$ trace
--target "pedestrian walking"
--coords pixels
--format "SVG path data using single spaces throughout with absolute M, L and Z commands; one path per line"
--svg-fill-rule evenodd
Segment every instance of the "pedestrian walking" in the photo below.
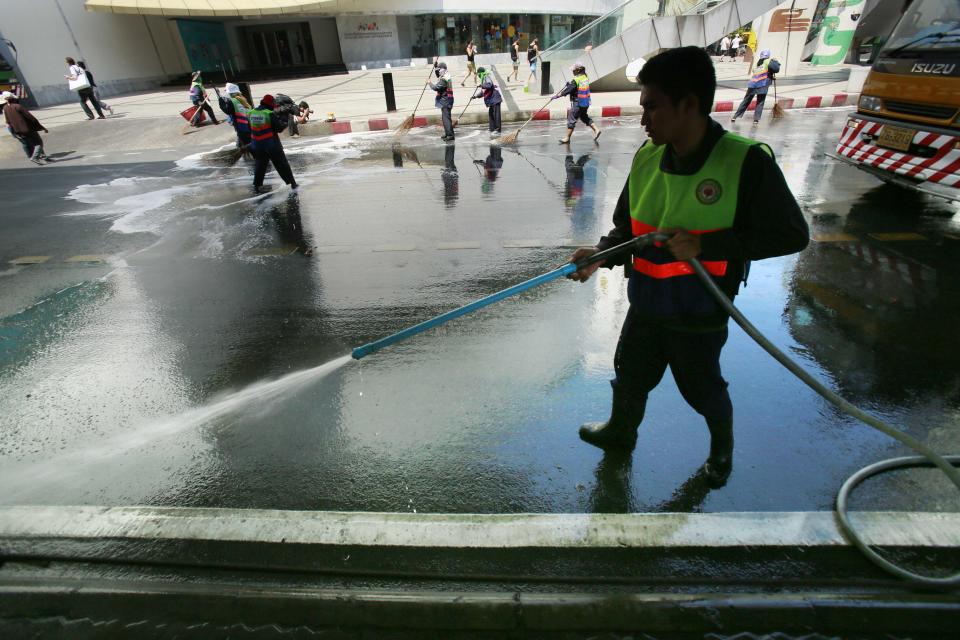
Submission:
M 473 74 L 475 87 L 478 82 L 477 69 L 475 63 L 476 47 L 472 38 L 466 46 L 467 70 L 464 77 L 461 82 L 461 87 L 465 86 L 465 81 Z
M 508 83 L 512 76 L 515 81 L 519 81 L 519 52 L 520 46 L 519 37 L 515 37 L 510 46 L 510 53 L 512 65 L 512 73 L 507 78 Z
M 731 43 L 731 54 L 734 60 L 740 55 L 740 49 L 742 40 L 738 31 L 734 36 Z
M 46 157 L 43 148 L 43 141 L 38 132 L 49 133 L 46 129 L 27 108 L 20 104 L 15 95 L 7 90 L 0 95 L 3 101 L 2 111 L 8 131 L 20 142 L 28 159 L 36 164 L 41 165 Z
M 488 108 L 488 126 L 490 137 L 494 137 L 500 135 L 501 131 L 501 109 L 502 97 L 499 88 L 494 82 L 492 76 L 484 67 L 478 68 L 478 76 L 480 84 L 473 97 L 483 97 L 484 103 Z
M 218 95 L 218 102 L 221 110 L 230 118 L 236 134 L 236 147 L 241 149 L 250 145 L 251 141 L 249 118 L 249 113 L 252 107 L 242 94 L 238 85 L 234 83 L 227 83 L 224 90 L 225 96 Z
M 89 102 L 93 107 L 97 114 L 97 119 L 105 119 L 99 103 L 96 99 L 87 76 L 84 71 L 76 62 L 74 58 L 66 56 L 65 60 L 68 66 L 68 73 L 64 76 L 68 81 L 70 89 L 77 91 L 80 103 L 89 121 L 94 119 L 94 115 L 87 103 Z
M 537 60 L 540 52 L 539 47 L 539 42 L 537 38 L 534 38 L 528 47 L 527 54 L 528 61 L 530 68 L 530 74 L 525 84 L 529 85 L 531 80 L 537 81 Z
M 697 257 L 724 293 L 732 300 L 745 277 L 748 261 L 800 252 L 809 242 L 809 228 L 768 146 L 726 131 L 709 116 L 716 88 L 716 74 L 708 54 L 695 46 L 668 50 L 650 59 L 638 74 L 643 112 L 641 122 L 650 137 L 635 154 L 625 185 L 613 213 L 615 227 L 593 248 L 576 250 L 571 259 L 575 261 L 635 237 L 654 232 L 671 232 L 670 241 L 645 246 L 634 255 L 605 260 L 602 267 L 624 264 L 629 271 L 628 296 L 630 304 L 615 354 L 612 411 L 608 422 L 584 424 L 579 436 L 590 444 L 610 450 L 633 450 L 649 393 L 658 385 L 668 365 L 684 400 L 705 419 L 711 437 L 710 454 L 700 472 L 711 486 L 722 486 L 731 472 L 734 440 L 732 403 L 718 361 L 727 336 L 728 316 L 701 283 L 687 261 Z M 586 281 L 602 264 L 593 264 L 570 275 L 572 280 Z
M 428 81 L 427 85 L 436 92 L 435 102 L 435 106 L 441 110 L 441 115 L 444 131 L 444 135 L 440 138 L 445 141 L 451 141 L 455 139 L 454 131 L 452 123 L 451 111 L 454 103 L 453 83 L 453 79 L 448 70 L 445 62 L 438 62 L 435 67 L 435 73 L 437 77 L 437 82 L 435 83 Z
M 720 61 L 723 62 L 725 57 L 728 53 L 731 47 L 732 42 L 729 35 L 725 35 L 722 39 L 720 43 Z
M 257 193 L 262 192 L 264 178 L 268 165 L 272 162 L 273 166 L 284 182 L 294 189 L 298 187 L 291 168 L 285 155 L 279 135 L 285 126 L 285 120 L 274 112 L 276 105 L 273 95 L 266 94 L 262 99 L 258 107 L 249 111 L 248 116 L 251 139 L 251 149 L 253 153 L 255 162 L 254 177 L 254 188 Z
M 88 68 L 84 61 L 78 61 L 77 64 L 84 72 L 91 87 L 94 98 L 103 110 L 109 111 L 112 116 L 113 114 L 113 109 L 101 99 L 99 88 L 95 81 L 94 75 Z
M 202 108 L 206 112 L 212 123 L 216 125 L 220 124 L 215 115 L 207 99 L 207 94 L 203 85 L 201 71 L 195 71 L 192 75 L 189 96 L 191 102 L 198 110 Z M 191 120 L 191 126 L 199 126 L 199 117 L 195 115 Z
M 760 52 L 758 61 L 747 87 L 747 92 L 731 120 L 733 122 L 743 115 L 755 96 L 757 102 L 754 112 L 754 124 L 758 124 L 761 118 L 768 89 L 773 80 L 774 74 L 780 71 L 780 65 L 778 61 L 771 58 L 771 53 L 769 49 L 765 49 Z
M 589 81 L 583 63 L 578 61 L 571 66 L 571 70 L 574 76 L 554 98 L 570 95 L 570 105 L 568 112 L 566 136 L 558 141 L 562 144 L 569 143 L 577 122 L 581 121 L 593 131 L 595 142 L 603 132 L 597 128 L 588 114 L 588 110 L 591 103 Z

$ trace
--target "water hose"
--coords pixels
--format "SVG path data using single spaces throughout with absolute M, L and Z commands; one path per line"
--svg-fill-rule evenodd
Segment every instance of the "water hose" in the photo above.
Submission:
M 872 549 L 855 531 L 847 513 L 847 503 L 852 490 L 868 478 L 890 470 L 921 466 L 936 466 L 944 472 L 956 487 L 960 489 L 960 472 L 953 466 L 960 463 L 960 455 L 941 456 L 924 443 L 858 408 L 817 380 L 771 342 L 738 310 L 721 290 L 697 259 L 688 261 L 707 289 L 719 304 L 752 339 L 777 361 L 819 395 L 843 412 L 913 449 L 922 455 L 884 460 L 865 467 L 848 478 L 838 492 L 835 503 L 835 512 L 839 528 L 849 541 L 857 547 L 870 561 L 889 573 L 920 585 L 938 587 L 954 587 L 960 585 L 960 572 L 944 577 L 925 576 L 905 569 L 888 560 Z
M 756 343 L 789 371 L 836 408 L 909 447 L 921 455 L 884 460 L 865 467 L 848 478 L 838 492 L 835 503 L 835 513 L 839 528 L 846 538 L 872 562 L 886 572 L 921 586 L 948 588 L 960 586 L 960 572 L 944 577 L 930 577 L 907 570 L 888 560 L 872 549 L 856 532 L 847 513 L 848 498 L 853 489 L 868 478 L 890 470 L 922 466 L 926 467 L 937 466 L 960 490 L 960 472 L 954 466 L 960 463 L 960 455 L 941 456 L 921 441 L 893 427 L 863 411 L 822 384 L 770 341 L 736 308 L 697 259 L 690 259 L 689 263 L 698 277 L 717 302 Z M 667 241 L 670 236 L 664 233 L 651 233 L 594 254 L 575 263 L 569 263 L 551 271 L 425 321 L 379 340 L 355 348 L 351 356 L 358 360 L 381 349 L 504 299 L 573 273 L 586 266 L 597 263 L 624 252 L 630 252 L 652 243 Z

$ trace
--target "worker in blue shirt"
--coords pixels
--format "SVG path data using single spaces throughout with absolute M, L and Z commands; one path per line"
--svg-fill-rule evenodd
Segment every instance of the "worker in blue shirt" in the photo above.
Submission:
M 571 103 L 568 112 L 567 131 L 565 137 L 558 141 L 562 144 L 569 143 L 577 121 L 581 121 L 593 130 L 595 142 L 600 136 L 602 132 L 596 127 L 588 114 L 588 110 L 591 103 L 590 94 L 590 85 L 583 62 L 576 62 L 570 67 L 574 76 L 554 98 L 558 98 L 566 95 L 570 95 Z
M 487 71 L 484 67 L 480 67 L 477 72 L 480 83 L 473 97 L 483 97 L 484 103 L 488 108 L 488 125 L 490 137 L 498 136 L 501 132 L 501 109 L 502 97 L 499 88 L 494 82 L 489 71 Z
M 760 121 L 769 87 L 773 81 L 774 75 L 780 71 L 780 63 L 776 60 L 771 58 L 771 52 L 768 48 L 760 51 L 759 58 L 747 87 L 747 92 L 733 117 L 731 118 L 731 122 L 744 115 L 754 96 L 757 101 L 754 114 L 754 124 L 758 124 Z

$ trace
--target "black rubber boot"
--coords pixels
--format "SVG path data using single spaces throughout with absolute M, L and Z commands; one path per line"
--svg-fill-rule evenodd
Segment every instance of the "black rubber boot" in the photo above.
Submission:
M 708 419 L 707 423 L 711 436 L 710 454 L 703 467 L 708 483 L 714 487 L 722 487 L 726 482 L 732 470 L 732 460 L 734 441 L 732 420 L 712 420 Z
M 639 401 L 627 397 L 626 393 L 617 384 L 616 380 L 612 380 L 613 397 L 611 415 L 607 422 L 599 423 L 586 423 L 579 428 L 579 435 L 581 439 L 590 444 L 605 449 L 617 449 L 629 451 L 635 447 L 638 428 L 643 418 L 646 401 L 646 397 Z

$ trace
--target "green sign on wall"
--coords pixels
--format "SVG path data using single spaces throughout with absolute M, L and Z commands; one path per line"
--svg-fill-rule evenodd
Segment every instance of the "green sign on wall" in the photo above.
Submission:
M 811 60 L 813 65 L 833 65 L 842 63 L 846 56 L 856 29 L 856 21 L 862 12 L 864 0 L 832 0 L 827 10 L 821 26 L 817 48 Z
M 192 70 L 212 71 L 221 69 L 221 65 L 228 66 L 228 61 L 232 55 L 224 26 L 220 23 L 189 20 L 177 20 L 178 27 Z

